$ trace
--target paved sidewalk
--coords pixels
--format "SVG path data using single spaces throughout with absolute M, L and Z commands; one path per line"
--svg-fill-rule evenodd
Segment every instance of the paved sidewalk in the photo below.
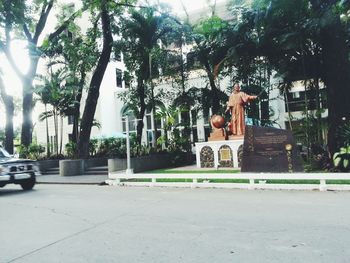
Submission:
M 104 184 L 107 179 L 108 179 L 108 175 L 87 175 L 67 176 L 61 176 L 58 174 L 51 175 L 53 174 L 49 175 L 43 175 L 37 176 L 37 184 L 80 184 L 95 185 Z
M 79 184 L 96 185 L 105 184 L 105 181 L 109 179 L 108 175 L 100 174 L 91 174 L 72 176 L 67 176 L 63 177 L 58 174 L 42 174 L 44 175 L 37 176 L 37 183 L 40 184 Z M 209 168 L 205 169 L 201 168 L 197 168 L 196 165 L 191 165 L 187 166 L 173 168 L 169 168 L 169 170 L 195 170 L 193 171 L 201 170 L 205 170 L 209 172 L 209 171 L 216 170 L 215 168 Z M 122 173 L 126 171 L 118 171 Z

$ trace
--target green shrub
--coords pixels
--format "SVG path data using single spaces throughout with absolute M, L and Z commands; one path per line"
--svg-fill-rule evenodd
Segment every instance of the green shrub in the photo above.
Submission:
M 65 151 L 67 155 L 67 157 L 72 158 L 74 158 L 76 154 L 77 144 L 74 142 L 71 141 L 69 142 L 65 145 Z
M 334 166 L 342 171 L 349 171 L 350 169 L 350 146 L 346 146 L 339 149 L 341 150 L 333 155 L 333 158 Z
M 19 145 L 18 147 L 17 145 L 17 151 L 19 155 L 19 158 L 29 158 L 29 152 L 27 147 L 23 145 Z
M 99 141 L 98 139 L 90 139 L 89 146 L 89 155 L 92 156 L 96 156 L 98 147 Z
M 32 143 L 27 147 L 23 145 L 18 146 L 17 149 L 20 158 L 27 158 L 36 160 L 41 158 L 43 153 L 45 152 L 45 147 L 41 145 L 34 143 Z

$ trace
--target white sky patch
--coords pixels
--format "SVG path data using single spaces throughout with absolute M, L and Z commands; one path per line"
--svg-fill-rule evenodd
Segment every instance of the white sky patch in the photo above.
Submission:
M 195 11 L 193 10 L 204 8 L 202 7 L 208 6 L 208 0 L 164 0 L 160 1 L 168 4 L 173 8 L 174 12 L 174 13 L 179 14 L 183 13 L 184 11 L 183 7 L 181 3 L 182 2 L 188 12 Z M 213 0 L 209 0 L 209 3 L 212 4 L 215 2 Z
M 18 98 L 22 98 L 22 86 L 21 82 L 16 74 L 8 63 L 6 57 L 2 54 L 0 54 L 0 70 L 3 72 L 2 77 L 8 94 Z M 169 4 L 173 8 L 173 13 L 179 15 L 184 13 L 183 4 L 186 8 L 187 12 L 192 12 L 198 9 L 201 9 L 213 4 L 215 0 L 161 0 L 161 2 Z M 29 59 L 26 47 L 26 41 L 20 40 L 14 40 L 11 45 L 11 48 L 14 59 L 19 69 L 25 74 L 29 66 Z M 39 41 L 41 44 L 42 38 L 53 31 L 57 22 L 56 15 L 58 10 L 53 10 L 49 17 L 44 31 Z M 5 116 L 4 107 L 0 107 L 0 127 L 5 125 Z M 21 115 L 20 111 L 14 119 L 15 126 L 19 126 L 21 122 Z M 40 59 L 38 70 L 38 74 L 42 74 L 44 72 L 43 61 L 44 60 Z M 59 0 L 59 4 L 66 3 L 72 3 L 79 4 L 74 0 Z M 218 3 L 226 0 L 217 0 Z M 158 0 L 153 1 L 157 4 Z M 35 116 L 33 116 L 33 120 L 35 120 Z M 37 116 L 37 113 L 33 114 Z

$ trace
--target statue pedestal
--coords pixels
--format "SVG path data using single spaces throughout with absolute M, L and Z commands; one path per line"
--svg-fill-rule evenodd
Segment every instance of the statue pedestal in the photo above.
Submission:
M 225 132 L 223 128 L 217 129 L 214 128 L 212 134 L 211 132 L 208 138 L 208 141 L 224 141 L 225 139 Z
M 198 168 L 221 168 L 225 167 L 230 168 L 239 168 L 239 154 L 243 149 L 243 137 L 235 138 L 231 140 L 209 141 L 208 142 L 196 143 L 196 162 Z

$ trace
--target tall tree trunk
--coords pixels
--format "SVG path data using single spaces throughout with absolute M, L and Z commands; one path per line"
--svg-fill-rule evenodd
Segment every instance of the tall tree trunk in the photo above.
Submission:
M 89 144 L 92 126 L 95 113 L 99 96 L 99 91 L 102 80 L 106 69 L 109 62 L 112 48 L 113 40 L 111 29 L 110 15 L 108 14 L 107 5 L 107 0 L 101 0 L 100 6 L 101 8 L 101 14 L 103 37 L 103 48 L 96 67 L 91 80 L 87 98 L 82 118 L 78 143 L 78 157 L 83 158 L 88 158 L 89 154 Z
M 156 149 L 157 147 L 157 130 L 156 113 L 156 109 L 154 93 L 154 87 L 152 77 L 152 60 L 151 51 L 149 54 L 149 79 L 151 90 L 152 109 L 154 131 L 153 132 L 152 143 L 154 148 Z
M 13 126 L 14 106 L 13 97 L 7 94 L 1 78 L 0 79 L 0 94 L 5 106 L 6 116 L 5 137 L 5 149 L 11 154 L 13 154 L 14 142 L 13 144 L 14 136 Z
M 215 79 L 210 67 L 209 62 L 206 61 L 204 65 L 205 65 L 205 67 L 209 81 L 210 87 L 211 87 L 212 103 L 212 114 L 219 114 L 221 109 L 220 104 L 220 102 L 218 94 L 218 88 L 217 88 L 215 83 Z
M 49 130 L 48 123 L 48 119 L 46 116 L 45 120 L 46 126 L 46 142 L 47 146 L 46 147 L 47 157 L 50 157 L 51 153 L 50 148 L 50 141 Z M 45 112 L 47 112 L 47 104 L 45 104 Z
M 137 141 L 138 145 L 141 145 L 142 139 L 142 135 L 144 124 L 143 120 L 145 113 L 146 109 L 145 96 L 145 89 L 142 78 L 140 76 L 138 79 L 138 87 L 137 89 L 138 97 L 140 100 L 140 109 L 137 118 Z
M 53 110 L 54 126 L 55 132 L 54 149 L 54 150 L 56 154 L 57 157 L 58 155 L 58 125 L 57 112 L 55 108 Z
M 28 53 L 30 58 L 30 64 L 28 72 L 24 75 L 19 69 L 10 51 L 11 35 L 13 20 L 12 22 L 13 11 L 9 0 L 4 1 L 5 19 L 5 45 L 2 45 L 2 49 L 6 56 L 9 63 L 21 81 L 23 90 L 22 119 L 21 142 L 24 146 L 29 146 L 32 140 L 32 131 L 33 125 L 32 120 L 33 98 L 32 82 L 36 74 L 39 57 L 37 50 L 37 46 L 38 40 L 44 28 L 51 10 L 53 6 L 54 0 L 45 1 L 43 2 L 41 12 L 38 21 L 35 26 L 35 31 L 33 35 L 30 33 L 29 29 L 25 23 L 25 19 L 21 19 L 23 31 L 23 35 L 27 38 Z
M 309 110 L 308 103 L 307 90 L 308 92 L 307 85 L 307 81 L 305 78 L 304 83 L 304 97 L 305 121 L 306 126 L 305 129 L 305 135 L 307 150 L 307 158 L 309 161 L 310 155 L 310 125 Z
M 77 143 L 78 142 L 79 134 L 79 125 L 80 111 L 80 107 L 83 89 L 85 82 L 85 80 L 86 74 L 84 69 L 82 69 L 81 74 L 81 79 L 80 79 L 78 92 L 75 98 L 76 104 L 75 102 L 73 113 L 74 117 L 73 122 L 72 139 L 74 143 Z
M 60 148 L 59 152 L 60 156 L 62 154 L 63 142 L 63 117 L 61 114 L 60 119 Z
M 21 140 L 21 144 L 25 146 L 29 146 L 32 141 L 32 134 L 33 124 L 32 120 L 33 100 L 33 87 L 32 83 L 36 75 L 37 68 L 39 57 L 35 56 L 30 56 L 30 66 L 29 70 L 27 74 L 21 78 L 22 86 L 23 91 L 22 92 L 23 99 L 22 106 L 22 121 Z
M 339 146 L 337 142 L 337 128 L 341 125 L 343 117 L 348 118 L 350 117 L 350 110 L 348 103 L 350 95 L 349 86 L 350 80 L 348 54 L 346 43 L 346 33 L 341 23 L 339 15 L 334 10 L 334 3 L 331 1 L 320 1 L 312 0 L 311 3 L 314 11 L 321 15 L 325 22 L 320 29 L 320 44 L 322 48 L 323 78 L 327 91 L 328 121 L 328 149 L 331 156 L 337 151 Z
M 29 93 L 23 94 L 22 113 L 22 121 L 21 140 L 21 144 L 25 146 L 29 146 L 32 140 L 32 129 L 33 125 L 32 120 L 32 110 L 33 96 L 32 92 L 27 92 Z
M 317 141 L 320 145 L 323 141 L 322 134 L 322 127 L 321 104 L 320 99 L 321 101 L 320 94 L 319 80 L 320 79 L 316 78 L 314 80 L 314 85 L 316 101 L 316 111 L 317 129 Z
M 346 46 L 345 38 L 340 29 L 336 30 L 332 27 L 325 31 L 323 39 L 323 54 L 325 70 L 325 83 L 327 88 L 328 110 L 328 122 L 329 126 L 328 135 L 328 147 L 331 154 L 337 151 L 340 145 L 337 145 L 337 128 L 342 122 L 343 117 L 350 118 L 350 113 L 348 103 L 350 97 L 349 86 L 350 81 L 349 76 L 349 64 L 347 59 L 348 55 L 346 50 Z M 338 27 L 340 27 L 339 23 Z
M 284 93 L 284 98 L 286 103 L 286 107 L 288 115 L 288 120 L 290 131 L 293 131 L 292 123 L 291 120 L 292 118 L 289 106 L 288 93 L 287 87 L 285 86 L 284 85 L 283 95 Z

